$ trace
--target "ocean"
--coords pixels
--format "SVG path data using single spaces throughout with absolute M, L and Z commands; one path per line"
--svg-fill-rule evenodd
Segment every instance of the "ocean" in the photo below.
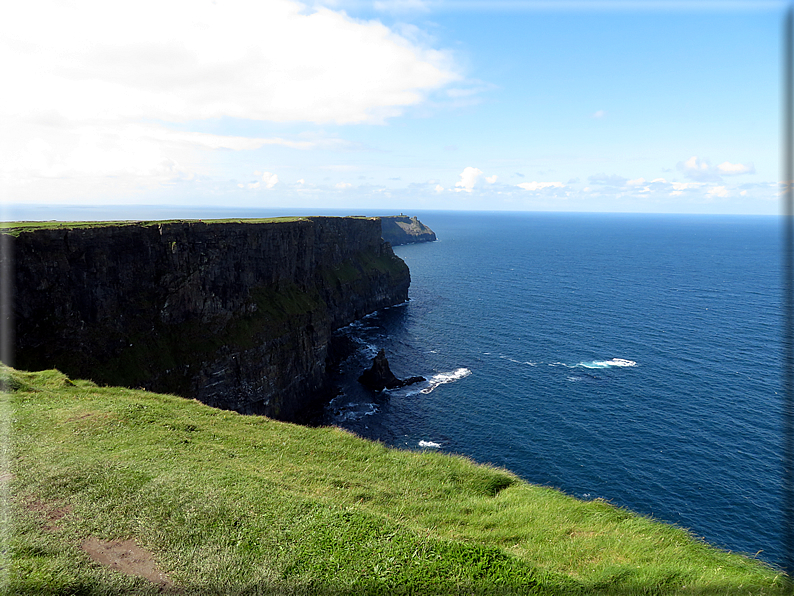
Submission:
M 323 421 L 399 448 L 438 450 L 507 468 L 531 483 L 555 487 L 579 499 L 600 499 L 684 528 L 715 546 L 782 564 L 781 526 L 782 418 L 781 363 L 781 223 L 777 217 L 681 215 L 427 212 L 417 215 L 438 234 L 438 242 L 396 247 L 395 251 L 409 266 L 412 278 L 409 303 L 377 312 L 343 330 L 359 347 L 336 374 L 341 393 L 327 406 Z M 397 377 L 426 376 L 426 382 L 374 395 L 355 380 L 382 347 Z

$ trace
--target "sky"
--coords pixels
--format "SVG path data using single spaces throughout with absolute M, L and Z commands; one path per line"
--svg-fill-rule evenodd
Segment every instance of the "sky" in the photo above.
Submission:
M 329 210 L 478 210 L 751 214 L 780 213 L 782 87 L 782 22 L 787 3 L 767 1 L 670 1 L 360 0 L 219 0 L 107 2 L 30 0 L 6 6 L 0 26 L 0 76 L 5 90 L 0 96 L 0 190 L 6 217 L 18 206 L 155 205 Z

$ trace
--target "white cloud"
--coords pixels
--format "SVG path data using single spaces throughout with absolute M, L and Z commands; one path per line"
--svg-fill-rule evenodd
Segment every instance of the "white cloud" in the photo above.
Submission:
M 692 156 L 683 163 L 683 169 L 686 171 L 708 171 L 710 167 L 708 160 L 701 160 L 696 156 Z
M 435 191 L 438 193 L 440 193 L 444 191 L 444 187 L 439 184 L 438 183 L 435 187 Z
M 278 176 L 269 172 L 264 172 L 262 176 L 262 180 L 265 184 L 266 188 L 269 189 L 273 188 L 278 182 Z
M 698 182 L 680 183 L 682 182 L 673 182 L 669 184 L 671 184 L 674 190 L 679 191 L 690 189 L 698 188 L 704 185 L 704 183 Z
M 490 184 L 494 184 L 497 180 L 498 176 L 496 175 L 492 175 L 494 176 L 487 177 L 485 178 L 486 182 Z
M 721 181 L 721 176 L 728 175 L 755 174 L 755 169 L 753 164 L 731 163 L 727 161 L 713 168 L 707 159 L 702 159 L 692 155 L 687 161 L 677 163 L 677 168 L 685 174 L 689 179 L 705 182 L 717 182 Z
M 216 4 L 208 0 L 169 2 L 150 0 L 128 3 L 83 0 L 66 4 L 53 0 L 35 0 L 17 5 L 16 15 L 5 14 L 1 28 L 5 83 L 16 90 L 3 96 L 0 112 L 17 116 L 34 116 L 53 110 L 65 118 L 110 120 L 141 117 L 171 121 L 185 121 L 224 117 L 274 121 L 299 121 L 344 123 L 377 122 L 423 100 L 425 94 L 457 79 L 446 53 L 414 45 L 377 21 L 359 21 L 323 7 L 307 15 L 304 5 L 288 0 L 270 0 L 261 4 L 235 0 Z
M 600 119 L 605 117 L 607 113 L 603 110 L 599 110 L 592 114 L 592 118 Z
M 540 190 L 547 188 L 561 188 L 565 186 L 560 182 L 536 182 L 534 181 L 530 183 L 523 183 L 516 185 L 525 190 L 531 191 L 535 191 Z M 589 188 L 586 188 L 584 190 L 588 192 Z
M 716 186 L 707 191 L 707 193 L 710 197 L 725 197 L 729 196 L 729 192 L 725 186 Z
M 13 144 L 13 140 L 24 136 L 25 127 L 15 123 L 8 128 L 10 134 L 0 138 L 0 185 L 10 187 L 22 184 L 26 190 L 37 185 L 42 178 L 78 181 L 92 178 L 92 186 L 100 179 L 106 179 L 104 195 L 114 194 L 123 184 L 151 187 L 176 179 L 192 178 L 202 170 L 212 150 L 252 151 L 267 145 L 277 145 L 299 149 L 306 149 L 322 146 L 323 141 L 290 141 L 279 138 L 252 138 L 170 130 L 160 126 L 118 123 L 114 126 L 91 124 L 44 130 L 40 126 L 26 129 L 33 133 L 21 147 Z
M 253 138 L 196 132 L 194 122 L 215 119 L 348 124 L 381 122 L 425 101 L 430 94 L 460 79 L 448 53 L 408 39 L 376 20 L 362 21 L 325 7 L 313 9 L 292 0 L 270 0 L 266 2 L 194 0 L 124 2 L 33 0 L 16 4 L 0 18 L 0 77 L 9 93 L 0 94 L 0 183 L 23 186 L 32 198 L 41 178 L 74 180 L 73 188 L 79 188 L 79 179 L 93 181 L 86 188 L 106 177 L 104 195 L 112 194 L 124 184 L 134 187 L 156 186 L 175 178 L 215 172 L 208 164 L 208 150 L 254 150 L 270 145 L 300 149 L 333 148 L 346 144 L 338 139 L 293 140 L 281 138 Z M 36 140 L 23 156 L 20 147 L 30 140 Z M 45 187 L 51 197 L 54 181 Z M 45 199 L 43 185 L 38 193 Z
M 311 141 L 292 141 L 277 137 L 271 138 L 228 136 L 195 132 L 171 130 L 161 127 L 128 126 L 127 129 L 137 129 L 140 136 L 162 141 L 195 145 L 211 149 L 254 150 L 267 145 L 278 145 L 296 149 L 330 148 L 344 145 L 346 142 L 336 139 L 323 139 Z
M 717 166 L 717 169 L 724 175 L 754 174 L 755 170 L 753 163 L 746 165 L 738 163 L 736 164 L 732 164 L 727 161 Z
M 184 146 L 178 148 L 176 143 L 169 143 L 150 135 L 142 133 L 143 127 L 125 126 L 111 130 L 95 126 L 76 126 L 68 130 L 43 130 L 39 127 L 30 128 L 31 135 L 21 151 L 13 142 L 24 128 L 16 122 L 5 129 L 11 134 L 0 136 L 0 179 L 59 178 L 68 179 L 84 177 L 117 177 L 122 176 L 163 180 L 177 175 L 189 173 L 179 163 L 185 155 Z
M 340 182 L 336 184 L 335 183 L 335 188 L 340 189 L 344 189 L 352 187 L 351 183 L 344 182 Z
M 713 170 L 708 160 L 699 158 L 697 156 L 693 156 L 682 162 L 678 162 L 676 166 L 678 170 L 683 172 L 688 178 L 699 181 L 719 181 L 720 177 L 719 173 Z
M 178 177 L 193 177 L 209 150 L 229 149 L 236 151 L 252 151 L 267 145 L 278 145 L 298 149 L 308 149 L 325 146 L 323 140 L 309 141 L 291 141 L 279 138 L 239 137 L 167 129 L 162 126 L 120 123 L 113 126 L 90 124 L 77 124 L 61 129 L 43 129 L 37 126 L 26 130 L 36 133 L 21 148 L 12 144 L 13 139 L 24 135 L 25 127 L 16 123 L 9 127 L 10 134 L 0 140 L 0 179 L 32 180 L 46 178 L 78 179 L 88 177 L 113 178 L 107 182 L 117 186 L 119 176 L 145 184 L 156 184 Z M 330 140 L 332 146 L 337 140 Z
M 631 186 L 642 186 L 646 184 L 646 180 L 644 178 L 640 177 L 640 178 L 626 181 L 626 185 Z
M 470 192 L 472 191 L 479 177 L 482 176 L 483 172 L 477 168 L 471 167 L 466 167 L 460 175 L 460 180 L 455 185 L 456 192 L 462 192 L 460 191 Z

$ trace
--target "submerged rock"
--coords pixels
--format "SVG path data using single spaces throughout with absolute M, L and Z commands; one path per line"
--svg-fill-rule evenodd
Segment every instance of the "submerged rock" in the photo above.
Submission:
M 358 379 L 360 383 L 371 390 L 378 391 L 403 387 L 415 383 L 426 381 L 425 377 L 419 376 L 411 377 L 407 379 L 398 379 L 392 372 L 385 354 L 385 350 L 381 349 L 373 359 L 372 367 L 364 372 Z

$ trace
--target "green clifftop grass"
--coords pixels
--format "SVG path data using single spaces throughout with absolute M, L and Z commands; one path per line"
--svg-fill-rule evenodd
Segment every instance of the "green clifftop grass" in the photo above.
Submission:
M 165 224 L 194 223 L 210 224 L 215 223 L 237 223 L 244 224 L 275 223 L 306 220 L 308 218 L 284 216 L 285 217 L 259 218 L 206 219 L 205 220 L 187 219 L 156 220 L 144 221 L 123 220 L 111 221 L 61 221 L 57 220 L 45 221 L 22 221 L 0 222 L 0 233 L 6 233 L 16 237 L 23 232 L 28 232 L 49 229 L 69 230 L 104 227 L 145 226 L 153 226 Z
M 182 594 L 532 594 L 784 594 L 783 575 L 756 561 L 709 547 L 682 530 L 644 518 L 601 501 L 582 502 L 551 489 L 530 485 L 508 472 L 444 454 L 394 450 L 335 428 L 310 428 L 214 409 L 187 399 L 70 380 L 56 371 L 27 373 L 0 366 L 2 406 L 11 411 L 11 480 L 4 476 L 11 494 L 10 560 L 7 576 L 9 594 L 155 594 L 160 587 L 94 564 L 79 546 L 89 535 L 103 540 L 131 538 L 151 553 Z

